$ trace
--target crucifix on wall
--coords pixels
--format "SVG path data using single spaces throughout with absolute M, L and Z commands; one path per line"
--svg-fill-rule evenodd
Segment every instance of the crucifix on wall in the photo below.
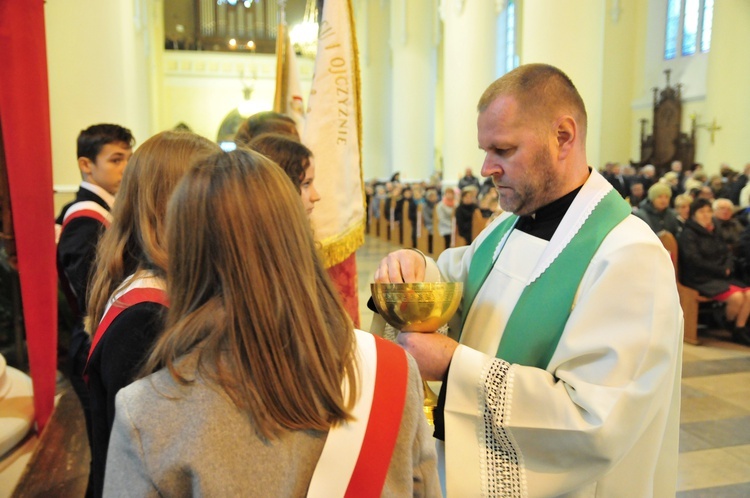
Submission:
M 710 138 L 712 146 L 715 142 L 715 136 L 716 132 L 722 129 L 722 126 L 718 126 L 716 118 L 714 118 L 711 124 L 694 124 L 695 128 L 705 128 L 710 134 Z

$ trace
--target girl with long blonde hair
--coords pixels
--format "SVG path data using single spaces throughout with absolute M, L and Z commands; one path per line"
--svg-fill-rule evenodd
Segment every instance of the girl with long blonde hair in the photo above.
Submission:
M 86 369 L 91 403 L 92 427 L 92 480 L 94 496 L 101 496 L 110 431 L 115 414 L 114 405 L 115 396 L 120 389 L 133 381 L 151 346 L 163 327 L 163 314 L 167 304 L 164 291 L 164 280 L 168 260 L 165 241 L 165 220 L 167 201 L 178 181 L 195 162 L 219 150 L 218 145 L 193 133 L 168 131 L 155 135 L 141 145 L 131 158 L 123 179 L 112 214 L 114 220 L 99 242 L 88 303 L 87 331 L 92 335 L 92 344 Z
M 357 496 L 439 496 L 434 448 L 422 410 L 422 384 L 415 362 L 396 346 L 362 331 L 355 331 L 316 252 L 311 227 L 299 195 L 289 178 L 275 163 L 255 152 L 240 149 L 212 156 L 192 169 L 180 183 L 169 205 L 167 239 L 169 254 L 167 289 L 170 302 L 166 330 L 155 345 L 143 373 L 157 372 L 126 387 L 118 395 L 104 490 L 115 494 L 126 487 L 131 495 L 222 496 L 343 496 L 347 489 Z

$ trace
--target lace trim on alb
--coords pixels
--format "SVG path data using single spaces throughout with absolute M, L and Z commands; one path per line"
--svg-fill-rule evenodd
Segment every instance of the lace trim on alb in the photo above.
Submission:
M 480 397 L 484 422 L 483 427 L 479 427 L 480 454 L 482 485 L 482 496 L 523 497 L 523 477 L 520 463 L 520 457 L 517 453 L 510 436 L 505 429 L 507 398 L 509 392 L 508 375 L 510 364 L 502 360 L 496 359 L 490 362 L 483 378 L 482 386 L 485 392 Z

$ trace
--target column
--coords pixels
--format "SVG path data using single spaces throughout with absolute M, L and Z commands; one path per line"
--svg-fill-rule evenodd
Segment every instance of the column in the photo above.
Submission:
M 149 40 L 150 4 L 144 0 L 116 0 L 101 2 L 72 0 L 64 2 L 46 2 L 45 11 L 50 99 L 50 111 L 54 180 L 56 184 L 67 184 L 76 187 L 80 181 L 80 174 L 76 165 L 76 138 L 80 131 L 93 124 L 107 122 L 125 126 L 133 132 L 138 144 L 143 143 L 153 132 L 150 119 L 149 56 L 154 48 Z
M 392 65 L 392 104 L 390 132 L 392 148 L 391 171 L 400 171 L 402 181 L 427 179 L 434 170 L 434 143 L 435 93 L 437 74 L 437 11 L 434 0 L 392 0 L 390 15 L 390 41 Z
M 523 3 L 520 29 L 521 39 L 521 64 L 540 62 L 554 65 L 564 71 L 572 80 L 582 97 L 586 106 L 588 116 L 587 153 L 589 165 L 598 168 L 600 164 L 602 117 L 603 82 L 604 78 L 605 17 L 607 13 L 607 3 L 596 0 L 578 0 L 575 10 L 563 2 L 551 2 L 544 0 L 528 0 Z M 571 29 L 572 26 L 586 26 L 586 29 Z
M 482 93 L 496 77 L 495 61 L 498 2 L 490 0 L 444 0 L 441 4 L 441 17 L 443 21 L 443 93 L 442 97 L 444 110 L 443 127 L 443 181 L 454 186 L 467 167 L 471 167 L 478 177 L 484 156 L 478 149 L 476 121 L 477 117 L 477 103 Z
M 391 68 L 389 58 L 388 36 L 389 30 L 389 4 L 383 0 L 360 0 L 354 4 L 355 18 L 360 57 L 362 128 L 362 155 L 363 175 L 365 180 L 376 178 L 383 179 L 390 176 L 390 110 L 391 94 L 390 84 Z
M 746 164 L 750 164 L 750 144 L 747 139 L 750 134 L 750 95 L 747 90 L 747 83 L 750 79 L 750 34 L 750 3 L 742 0 L 728 0 L 714 3 L 711 47 L 708 53 L 709 59 L 707 79 L 707 96 L 705 109 L 698 118 L 699 124 L 712 125 L 714 118 L 721 129 L 714 132 L 713 141 L 711 132 L 704 128 L 698 129 L 696 142 L 697 160 L 704 162 L 709 171 L 717 173 L 720 164 L 726 162 L 732 169 L 742 172 Z

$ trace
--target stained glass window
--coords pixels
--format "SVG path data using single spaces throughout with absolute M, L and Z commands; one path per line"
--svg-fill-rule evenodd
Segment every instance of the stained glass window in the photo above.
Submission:
M 714 0 L 704 0 L 703 18 L 701 36 L 701 52 L 706 52 L 710 51 L 712 28 L 713 8 Z
M 517 66 L 517 63 L 515 49 L 515 37 L 516 33 L 515 26 L 516 19 L 515 14 L 515 1 L 510 0 L 507 5 L 506 30 L 506 69 L 509 71 Z
M 682 55 L 685 56 L 693 55 L 696 51 L 696 43 L 698 31 L 698 24 L 700 12 L 699 9 L 700 0 L 685 0 L 685 5 L 683 23 L 682 50 Z
M 664 56 L 666 60 L 674 59 L 678 54 L 682 56 L 690 56 L 695 54 L 700 46 L 700 52 L 708 52 L 710 48 L 710 43 L 712 28 L 713 8 L 714 0 L 667 0 L 667 13 L 665 31 L 665 43 Z
M 677 53 L 677 46 L 680 14 L 681 8 L 681 0 L 668 0 L 667 9 L 666 34 L 664 58 L 668 60 L 674 58 Z
M 508 0 L 505 6 L 496 18 L 495 61 L 496 76 L 499 77 L 517 67 L 519 60 L 516 53 L 517 47 L 516 38 L 517 34 L 516 30 L 517 24 L 517 4 L 515 0 Z

